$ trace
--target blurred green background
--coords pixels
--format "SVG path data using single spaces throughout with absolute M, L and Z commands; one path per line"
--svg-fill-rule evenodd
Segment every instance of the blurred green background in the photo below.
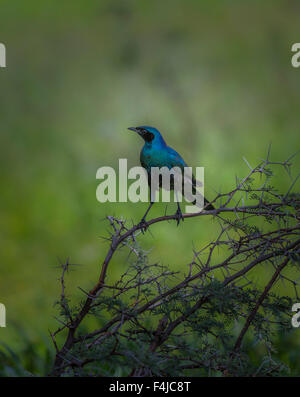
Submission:
M 266 156 L 268 145 L 272 142 L 271 160 L 284 160 L 299 148 L 299 94 L 300 70 L 291 66 L 291 45 L 300 41 L 299 21 L 300 1 L 201 1 L 197 0 L 133 1 L 18 1 L 0 1 L 0 41 L 7 47 L 7 69 L 0 69 L 0 162 L 1 166 L 0 229 L 0 301 L 7 307 L 7 328 L 0 329 L 0 339 L 18 352 L 26 339 L 36 343 L 49 343 L 48 329 L 54 330 L 57 326 L 53 304 L 59 292 L 58 263 L 69 257 L 71 262 L 80 264 L 68 279 L 68 287 L 76 296 L 78 285 L 87 290 L 97 278 L 107 245 L 100 237 L 107 234 L 108 226 L 103 219 L 106 215 L 122 216 L 135 222 L 139 221 L 146 208 L 146 203 L 101 204 L 96 201 L 96 170 L 103 165 L 118 167 L 118 158 L 128 158 L 129 166 L 139 165 L 140 138 L 127 130 L 127 126 L 150 125 L 160 128 L 169 144 L 179 151 L 191 166 L 205 166 L 206 197 L 212 198 L 217 190 L 225 192 L 235 184 L 235 175 L 244 176 L 248 171 L 243 156 L 253 165 Z M 193 254 L 191 249 L 201 247 L 215 236 L 213 223 L 209 217 L 186 221 L 177 229 L 174 222 L 155 225 L 141 240 L 145 248 L 151 248 L 150 258 L 184 271 Z M 107 282 L 111 281 L 126 269 L 127 256 L 122 253 L 113 260 Z M 278 190 L 286 190 L 291 183 L 286 176 L 278 177 Z M 165 204 L 153 207 L 152 216 L 164 213 Z M 300 161 L 296 158 L 294 173 L 299 170 Z M 167 211 L 174 212 L 171 204 Z

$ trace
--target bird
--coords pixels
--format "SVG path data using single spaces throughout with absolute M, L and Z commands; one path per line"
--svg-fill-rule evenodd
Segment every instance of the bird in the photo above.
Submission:
M 140 162 L 142 167 L 146 170 L 148 177 L 148 183 L 150 187 L 150 203 L 146 212 L 141 220 L 140 225 L 146 229 L 147 225 L 146 218 L 154 202 L 153 196 L 151 190 L 151 167 L 160 167 L 158 168 L 166 167 L 170 169 L 178 166 L 183 172 L 184 168 L 189 166 L 187 164 L 183 159 L 179 153 L 169 146 L 168 146 L 159 130 L 150 126 L 139 126 L 137 127 L 128 127 L 128 129 L 137 133 L 144 141 L 144 145 L 140 153 Z M 178 200 L 177 203 L 177 210 L 175 216 L 175 220 L 177 220 L 177 227 L 182 219 L 184 222 L 184 218 Z M 196 191 L 196 186 L 199 186 L 199 183 L 192 174 L 191 180 L 193 195 Z M 204 197 L 204 206 L 205 210 L 213 210 L 216 208 Z M 170 190 L 174 190 L 174 177 L 171 176 Z M 158 183 L 161 188 L 161 176 Z M 185 195 L 184 188 L 182 193 Z

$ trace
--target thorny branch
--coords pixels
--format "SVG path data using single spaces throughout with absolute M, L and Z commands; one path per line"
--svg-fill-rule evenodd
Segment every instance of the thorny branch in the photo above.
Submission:
M 131 375 L 147 375 L 163 373 L 152 369 L 132 353 L 121 349 L 121 339 L 136 341 L 141 337 L 139 341 L 148 344 L 147 354 L 155 354 L 158 362 L 163 355 L 162 362 L 175 359 L 169 352 L 168 341 L 176 339 L 175 330 L 179 328 L 182 340 L 186 333 L 186 328 L 197 329 L 196 317 L 205 315 L 219 294 L 236 294 L 236 305 L 232 303 L 222 312 L 237 318 L 246 318 L 245 324 L 232 347 L 232 351 L 237 355 L 241 348 L 243 339 L 270 294 L 270 290 L 276 281 L 281 278 L 292 283 L 296 293 L 298 282 L 281 273 L 288 264 L 299 261 L 300 243 L 300 195 L 291 193 L 298 177 L 292 181 L 287 193 L 281 195 L 269 184 L 272 177 L 271 167 L 281 166 L 285 169 L 290 177 L 290 159 L 282 163 L 269 161 L 269 151 L 266 159 L 254 168 L 246 161 L 250 171 L 246 177 L 237 181 L 236 187 L 227 194 L 219 193 L 212 202 L 217 208 L 211 211 L 203 211 L 191 214 L 184 214 L 184 218 L 209 216 L 218 221 L 219 231 L 216 239 L 198 251 L 194 251 L 193 259 L 189 264 L 189 274 L 180 280 L 178 272 L 172 272 L 159 264 L 147 264 L 147 255 L 138 245 L 137 241 L 142 225 L 135 225 L 129 229 L 124 220 L 108 216 L 108 220 L 112 229 L 109 248 L 102 265 L 99 280 L 89 292 L 85 292 L 86 298 L 80 309 L 76 311 L 70 309 L 65 292 L 65 275 L 70 265 L 68 261 L 62 267 L 60 304 L 63 314 L 62 327 L 50 334 L 57 352 L 52 375 L 59 376 L 69 368 L 80 371 L 87 365 L 98 359 L 87 356 L 92 349 L 113 341 L 111 347 L 102 355 L 101 361 L 112 357 L 122 357 L 132 362 Z M 137 258 L 114 285 L 105 284 L 107 272 L 112 258 L 120 247 L 127 247 Z M 251 279 L 252 270 L 259 265 L 265 266 L 269 264 L 275 267 L 275 272 L 259 297 Z M 100 328 L 78 335 L 79 328 L 83 320 L 90 314 L 99 315 L 107 311 L 111 313 L 103 322 Z M 198 369 L 205 366 L 201 357 L 195 358 L 186 353 L 185 362 L 180 368 Z M 147 228 L 160 222 L 176 219 L 175 215 L 165 215 L 147 221 Z M 68 331 L 64 343 L 60 349 L 55 338 L 64 330 Z M 151 315 L 153 320 L 158 323 L 155 330 L 145 324 L 144 319 L 146 315 Z M 78 346 L 84 346 L 86 357 L 75 358 L 73 351 L 78 352 Z M 213 330 L 216 325 L 207 328 L 207 333 L 216 336 Z M 175 350 L 181 352 L 180 342 L 176 341 Z M 269 324 L 277 322 L 272 318 L 264 320 Z M 214 366 L 224 371 L 222 364 Z M 249 200 L 255 200 L 256 204 L 249 205 Z M 242 280 L 247 284 L 239 285 Z M 247 303 L 243 293 L 247 294 Z M 217 279 L 219 284 L 215 287 Z

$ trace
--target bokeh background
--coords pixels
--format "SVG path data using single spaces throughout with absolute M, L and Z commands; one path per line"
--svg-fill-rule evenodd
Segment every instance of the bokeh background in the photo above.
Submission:
M 300 70 L 291 66 L 291 45 L 300 41 L 299 21 L 300 5 L 298 1 L 237 1 L 179 0 L 152 1 L 140 0 L 40 1 L 28 0 L 24 2 L 9 0 L 0 2 L 0 39 L 7 47 L 7 69 L 0 69 L 0 155 L 1 177 L 0 212 L 0 301 L 7 307 L 7 328 L 0 329 L 0 340 L 26 360 L 32 349 L 44 353 L 51 344 L 47 330 L 57 328 L 55 303 L 59 292 L 59 263 L 69 257 L 71 262 L 79 264 L 68 277 L 68 292 L 79 295 L 78 285 L 87 290 L 96 279 L 107 245 L 100 237 L 107 235 L 108 225 L 103 219 L 106 215 L 122 216 L 135 222 L 139 221 L 146 208 L 146 204 L 116 203 L 99 204 L 96 199 L 96 170 L 103 165 L 118 167 L 118 158 L 128 158 L 129 166 L 139 165 L 140 138 L 127 130 L 128 126 L 153 125 L 162 131 L 168 143 L 179 151 L 191 166 L 205 166 L 206 197 L 212 198 L 217 190 L 225 192 L 235 185 L 235 176 L 246 176 L 247 168 L 243 156 L 253 165 L 266 156 L 268 145 L 272 143 L 271 159 L 275 161 L 285 160 L 299 148 L 299 96 Z M 150 258 L 184 271 L 193 254 L 192 249 L 201 247 L 215 236 L 211 218 L 185 221 L 178 229 L 174 222 L 155 225 L 140 241 L 150 251 Z M 121 253 L 112 263 L 107 281 L 111 281 L 126 269 L 127 257 Z M 278 177 L 278 190 L 285 191 L 291 183 L 284 175 Z M 153 207 L 152 216 L 165 212 L 165 204 Z M 299 156 L 295 159 L 294 176 L 299 170 Z M 295 340 L 300 337 L 300 330 L 295 330 Z M 174 212 L 171 204 L 167 211 Z

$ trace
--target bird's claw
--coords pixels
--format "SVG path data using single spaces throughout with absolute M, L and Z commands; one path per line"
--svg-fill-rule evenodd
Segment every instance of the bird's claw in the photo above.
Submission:
M 184 221 L 184 218 L 182 213 L 181 210 L 177 209 L 179 210 L 176 211 L 175 218 L 177 221 L 177 225 L 178 227 L 181 220 Z
M 142 219 L 138 225 L 138 226 L 143 234 L 144 234 L 148 227 L 148 225 L 145 219 L 146 218 L 142 218 Z

